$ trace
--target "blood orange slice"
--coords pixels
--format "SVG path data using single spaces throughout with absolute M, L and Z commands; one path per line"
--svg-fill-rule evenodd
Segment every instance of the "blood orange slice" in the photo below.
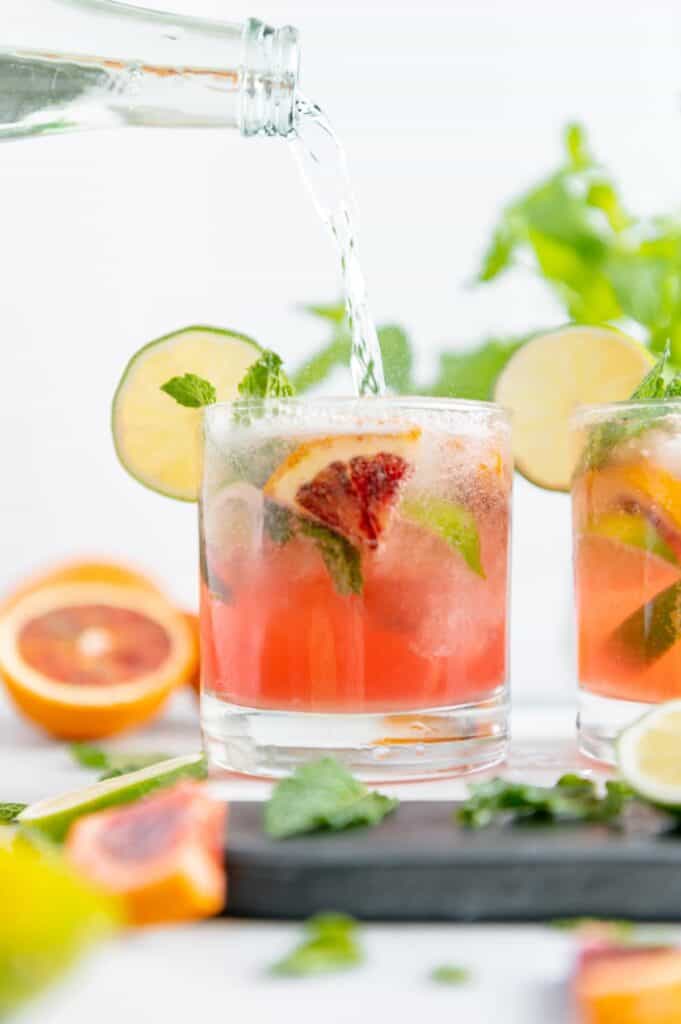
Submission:
M 354 543 L 376 547 L 387 526 L 392 510 L 396 504 L 401 486 L 413 470 L 413 458 L 422 431 L 416 427 L 402 433 L 354 435 L 321 438 L 299 445 L 278 468 L 264 486 L 266 497 L 328 527 Z
M 225 905 L 226 877 L 223 862 L 222 844 L 227 806 L 209 797 L 198 783 L 184 782 L 125 808 L 99 812 L 78 820 L 69 832 L 66 847 L 69 860 L 78 871 L 92 882 L 122 898 L 130 923 L 139 925 L 194 919 L 216 914 Z
M 14 701 L 24 714 L 51 734 L 68 739 L 93 738 L 109 735 L 145 720 L 158 710 L 173 688 L 187 681 L 195 670 L 197 655 L 195 640 L 184 616 L 153 590 L 124 585 L 76 582 L 41 587 L 22 596 L 0 616 L 0 672 Z

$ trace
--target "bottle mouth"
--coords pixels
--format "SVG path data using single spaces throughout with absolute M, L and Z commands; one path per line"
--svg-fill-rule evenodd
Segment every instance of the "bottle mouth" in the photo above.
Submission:
M 241 133 L 246 136 L 261 134 L 287 136 L 295 133 L 295 105 L 299 66 L 298 32 L 294 27 L 286 26 L 276 29 L 256 19 L 249 19 L 244 29 L 243 46 L 243 58 L 240 70 L 240 93 L 241 97 L 240 126 Z

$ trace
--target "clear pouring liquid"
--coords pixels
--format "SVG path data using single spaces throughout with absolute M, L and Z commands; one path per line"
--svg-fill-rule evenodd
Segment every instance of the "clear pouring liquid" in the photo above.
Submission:
M 359 396 L 382 395 L 385 391 L 385 380 L 380 346 L 376 329 L 369 307 L 367 288 L 358 254 L 355 201 L 350 184 L 344 150 L 324 112 L 316 105 L 299 96 L 296 102 L 296 133 L 290 138 L 300 168 L 318 212 L 331 231 L 339 253 L 346 307 L 352 335 L 351 370 L 355 392 Z

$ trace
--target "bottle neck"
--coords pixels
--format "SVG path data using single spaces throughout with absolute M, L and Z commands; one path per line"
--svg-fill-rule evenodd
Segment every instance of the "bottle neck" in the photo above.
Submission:
M 241 106 L 239 127 L 244 136 L 260 134 L 287 136 L 295 132 L 295 106 L 299 64 L 298 32 L 290 26 L 275 29 L 255 19 L 249 19 L 244 28 L 243 60 L 240 75 Z

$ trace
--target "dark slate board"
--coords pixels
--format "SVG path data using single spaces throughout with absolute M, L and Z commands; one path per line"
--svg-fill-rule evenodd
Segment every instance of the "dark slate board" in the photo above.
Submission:
M 463 829 L 451 820 L 455 804 L 438 802 L 405 802 L 378 827 L 274 841 L 263 835 L 261 804 L 236 802 L 230 806 L 226 854 L 229 877 L 228 914 L 245 917 L 302 918 L 323 910 L 339 910 L 366 920 L 439 921 L 534 921 L 573 916 L 620 917 L 643 920 L 678 920 L 681 916 L 681 833 L 669 830 L 669 819 L 643 809 L 630 813 L 621 830 L 598 826 L 493 826 L 476 832 Z

